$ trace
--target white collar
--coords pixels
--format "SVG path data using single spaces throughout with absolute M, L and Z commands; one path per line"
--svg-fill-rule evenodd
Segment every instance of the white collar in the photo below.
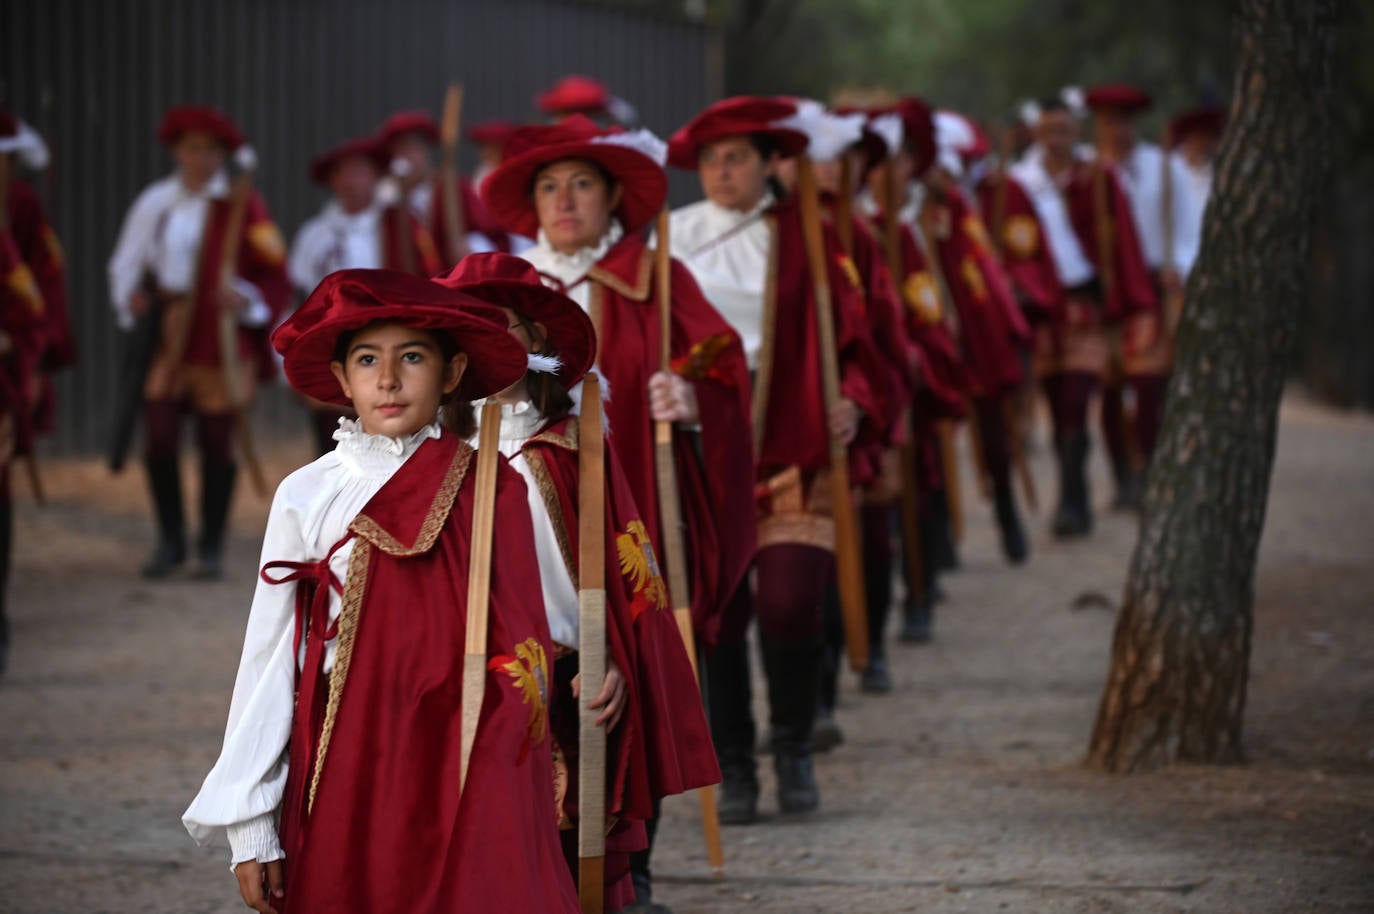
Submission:
M 324 219 L 332 223 L 351 228 L 365 228 L 376 222 L 379 216 L 380 207 L 374 202 L 356 213 L 349 213 L 345 211 L 337 199 L 332 197 L 324 206 L 321 214 Z
M 333 436 L 336 443 L 335 452 L 346 467 L 361 476 L 390 476 L 427 440 L 441 437 L 442 431 L 438 419 L 408 436 L 396 437 L 368 434 L 363 430 L 360 420 L 341 417 Z
M 500 441 L 522 443 L 534 435 L 544 425 L 545 419 L 530 400 L 522 400 L 517 403 L 501 403 L 501 423 L 499 437 Z M 473 403 L 478 432 L 480 432 L 482 408 L 487 401 Z M 479 434 L 475 434 L 469 441 L 475 445 Z
M 606 255 L 612 247 L 622 239 L 624 231 L 618 219 L 612 217 L 607 230 L 596 245 L 582 248 L 572 254 L 564 254 L 554 249 L 549 243 L 543 230 L 538 231 L 537 246 L 526 255 L 541 271 L 556 277 L 566 285 L 570 285 L 580 279 Z
M 724 230 L 728 230 L 746 222 L 755 219 L 767 209 L 775 204 L 776 200 L 771 191 L 766 191 L 761 199 L 749 210 L 741 210 L 723 207 L 708 198 L 704 201 L 710 222 Z
M 228 196 L 229 182 L 226 172 L 221 169 L 214 174 L 206 184 L 198 191 L 191 191 L 183 182 L 179 173 L 173 173 L 172 178 L 177 197 L 183 199 L 218 199 Z

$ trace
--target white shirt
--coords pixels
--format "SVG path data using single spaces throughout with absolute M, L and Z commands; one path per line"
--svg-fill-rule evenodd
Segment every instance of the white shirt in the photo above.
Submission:
M 1020 181 L 1027 193 L 1044 229 L 1060 282 L 1066 288 L 1073 288 L 1091 280 L 1097 273 L 1084 251 L 1070 220 L 1067 203 L 1062 189 L 1044 166 L 1042 149 L 1033 145 L 1023 158 L 1010 169 L 1011 175 Z
M 724 208 L 707 199 L 672 211 L 670 219 L 670 243 L 672 254 L 690 270 L 707 299 L 739 335 L 751 370 L 757 368 L 763 337 L 764 299 L 771 254 L 772 233 L 762 213 L 775 202 L 771 194 L 766 194 L 755 207 L 746 212 Z
M 331 199 L 316 216 L 304 223 L 293 240 L 288 262 L 288 272 L 293 286 L 308 294 L 324 277 L 338 270 L 355 268 L 374 269 L 383 266 L 381 223 L 381 207 L 375 203 L 354 214 L 346 213 L 337 200 Z
M 1177 155 L 1167 154 L 1172 184 L 1169 212 L 1166 213 L 1164 187 L 1165 153 L 1158 145 L 1139 141 L 1117 167 L 1118 178 L 1131 204 L 1132 213 L 1146 263 L 1151 270 L 1160 270 L 1165 264 L 1165 223 L 1168 215 L 1172 224 L 1172 266 L 1185 277 L 1191 267 L 1198 245 L 1202 208 L 1193 191 L 1187 170 Z
M 227 176 L 221 170 L 201 190 L 193 192 L 188 190 L 176 174 L 153 183 L 140 194 L 127 214 L 108 265 L 109 288 L 118 323 L 123 330 L 132 327 L 134 319 L 130 309 L 130 300 L 140 285 L 145 272 L 151 272 L 160 290 L 179 295 L 192 292 L 196 281 L 202 242 L 210 201 L 226 197 L 229 187 Z M 271 311 L 256 286 L 236 276 L 233 284 L 235 290 L 249 300 L 249 306 L 240 314 L 240 322 L 247 326 L 262 326 L 270 319 Z
M 283 857 L 274 816 L 281 802 L 286 781 L 296 673 L 304 663 L 304 644 L 300 656 L 293 655 L 296 586 L 270 584 L 259 579 L 250 609 L 243 650 L 231 699 L 223 749 L 199 793 L 183 815 L 183 824 L 201 846 L 226 838 L 232 852 L 231 865 L 254 858 L 263 863 Z M 264 536 L 261 564 L 276 561 L 310 562 L 323 559 L 363 508 L 424 441 L 441 435 L 437 422 L 402 440 L 365 434 L 356 420 L 340 419 L 336 449 L 292 473 L 281 483 L 274 498 Z M 330 568 L 344 585 L 354 540 L 350 540 L 330 558 Z M 341 608 L 341 596 L 331 590 L 329 616 L 336 620 Z M 328 672 L 334 663 L 335 643 L 327 643 L 323 668 Z
M 572 254 L 564 254 L 554 249 L 541 228 L 533 246 L 520 251 L 519 256 L 531 263 L 539 272 L 555 279 L 562 284 L 562 292 L 572 299 L 585 311 L 590 312 L 590 284 L 582 281 L 586 275 L 610 250 L 623 236 L 623 229 L 618 219 L 612 218 L 607 231 L 596 245 L 583 248 Z
M 521 448 L 544 424 L 544 419 L 530 401 L 515 404 L 503 404 L 499 448 L 510 464 L 525 480 L 546 614 L 553 642 L 577 651 L 579 644 L 579 613 L 578 592 L 572 580 L 539 484 Z M 481 404 L 475 404 L 478 424 L 480 430 Z M 474 435 L 469 443 L 476 447 L 478 436 Z

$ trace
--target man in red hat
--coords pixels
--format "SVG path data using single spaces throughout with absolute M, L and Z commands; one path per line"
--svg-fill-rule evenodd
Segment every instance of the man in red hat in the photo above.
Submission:
M 1093 117 L 1097 156 L 1113 167 L 1129 200 L 1141 249 L 1165 311 L 1163 323 L 1151 344 L 1142 348 L 1119 367 L 1135 394 L 1135 419 L 1130 424 L 1121 393 L 1123 379 L 1109 375 L 1103 393 L 1103 423 L 1118 484 L 1118 504 L 1123 507 L 1137 507 L 1142 492 L 1143 470 L 1152 453 L 1160 425 L 1172 356 L 1171 333 L 1182 305 L 1183 287 L 1199 245 L 1203 202 L 1197 198 L 1182 161 L 1155 144 L 1140 140 L 1136 129 L 1139 116 L 1153 105 L 1149 95 L 1133 85 L 1111 84 L 1093 87 L 1086 93 L 1085 102 Z
M 784 100 L 740 97 L 714 103 L 677 132 L 669 145 L 669 164 L 698 172 L 706 199 L 672 213 L 672 251 L 692 271 L 703 292 L 741 338 L 754 380 L 754 428 L 759 534 L 754 603 L 767 678 L 780 809 L 787 814 L 814 810 L 819 803 L 812 756 L 822 645 L 822 599 L 833 578 L 835 540 L 828 481 L 832 434 L 850 444 L 882 409 L 875 391 L 883 372 L 862 311 L 862 292 L 831 226 L 823 226 L 842 389 L 839 401 L 827 405 L 822 389 L 815 291 L 804 245 L 801 211 L 795 200 L 783 199 L 773 176 L 779 160 L 805 151 L 807 135 L 777 122 L 796 113 L 796 105 Z M 747 650 L 743 627 L 722 639 L 707 660 L 713 730 L 724 778 L 720 809 L 722 822 L 741 824 L 756 818 L 757 792 Z
M 1052 97 L 1041 104 L 1036 130 L 1037 142 L 1012 171 L 1030 195 L 1053 254 L 1064 301 L 1052 324 L 1043 330 L 1037 352 L 1037 369 L 1051 404 L 1060 469 L 1060 498 L 1053 524 L 1055 534 L 1062 537 L 1085 536 L 1092 528 L 1092 513 L 1085 464 L 1089 448 L 1087 416 L 1090 403 L 1115 353 L 1133 355 L 1149 345 L 1158 327 L 1158 299 L 1141 250 L 1130 205 L 1110 164 L 1084 159 L 1078 147 L 1079 121 L 1064 100 Z
M 1187 172 L 1190 192 L 1203 210 L 1211 192 L 1213 168 L 1226 119 L 1226 110 L 1213 104 L 1205 104 L 1181 113 L 1171 120 L 1167 132 L 1168 142 L 1179 158 Z
M 158 546 L 142 573 L 149 578 L 164 578 L 186 560 L 185 527 L 178 462 L 182 416 L 188 410 L 195 415 L 202 461 L 200 577 L 218 578 L 224 532 L 236 474 L 232 441 L 236 401 L 250 401 L 255 374 L 270 377 L 274 364 L 266 347 L 267 333 L 289 299 L 284 243 L 261 198 L 251 188 L 241 200 L 231 199 L 225 157 L 245 144 L 239 129 L 222 112 L 202 105 L 169 109 L 156 134 L 174 157 L 176 172 L 144 189 L 127 214 L 108 267 L 111 297 L 120 326 L 128 328 L 145 315 L 156 322 L 160 337 L 144 385 L 144 428 L 147 442 L 146 465 L 159 528 Z M 221 314 L 228 312 L 237 321 L 237 340 L 221 340 Z M 225 345 L 235 345 L 239 371 L 228 375 L 220 357 Z M 231 393 L 228 378 L 236 374 L 246 389 Z M 225 237 L 237 222 L 237 237 Z
M 636 110 L 630 103 L 614 95 L 604 83 L 592 77 L 574 74 L 566 76 L 536 97 L 536 106 L 549 120 L 556 121 L 578 114 L 603 124 L 611 123 L 627 127 L 633 127 L 639 119 Z

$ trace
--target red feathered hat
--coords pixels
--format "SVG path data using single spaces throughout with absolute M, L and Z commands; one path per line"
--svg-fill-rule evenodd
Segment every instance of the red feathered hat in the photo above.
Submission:
M 368 158 L 381 172 L 386 169 L 388 162 L 386 150 L 382 142 L 376 137 L 369 136 L 347 140 L 314 157 L 310 164 L 310 175 L 313 181 L 322 185 L 327 184 L 331 173 L 345 159 L 353 157 Z
M 1181 113 L 1171 120 L 1168 126 L 1168 134 L 1170 145 L 1176 144 L 1191 134 L 1201 133 L 1220 134 L 1224 130 L 1226 118 L 1226 110 L 1220 107 L 1211 105 L 1206 105 Z
M 196 131 L 204 132 L 210 135 L 229 151 L 234 151 L 246 141 L 242 132 L 227 115 L 215 108 L 207 106 L 191 105 L 174 107 L 166 112 L 157 130 L 157 138 L 164 146 L 172 147 L 184 133 Z
M 626 233 L 632 233 L 650 222 L 663 206 L 667 193 L 667 178 L 660 163 L 627 142 L 633 135 L 616 129 L 604 130 L 584 116 L 576 114 L 557 124 L 522 127 L 514 132 L 505 145 L 504 161 L 482 182 L 481 195 L 491 213 L 508 230 L 534 238 L 540 228 L 532 194 L 534 180 L 542 169 L 558 161 L 580 159 L 592 161 L 607 170 L 623 188 L 617 213 Z
M 474 124 L 467 130 L 467 138 L 473 143 L 479 145 L 504 145 L 515 132 L 520 129 L 520 125 L 512 121 L 501 119 L 493 119 Z
M 491 305 L 511 309 L 530 321 L 542 324 L 546 330 L 546 341 L 562 364 L 555 375 L 565 388 L 571 388 L 591 369 L 595 357 L 596 335 L 590 318 L 573 300 L 543 284 L 539 273 L 527 260 L 502 253 L 474 253 L 463 258 L 447 276 L 437 277 L 432 281 L 464 293 Z
M 596 114 L 605 110 L 611 97 L 608 87 L 596 79 L 581 75 L 569 75 L 560 80 L 551 88 L 537 96 L 536 103 L 540 111 L 549 115 L 572 114 Z
M 1146 111 L 1152 104 L 1151 96 L 1140 88 L 1126 84 L 1107 84 L 1094 87 L 1087 92 L 1084 100 L 1087 107 L 1093 111 L 1113 111 L 1128 115 Z
M 302 394 L 334 405 L 350 404 L 330 368 L 340 336 L 379 321 L 447 333 L 469 360 L 455 396 L 472 401 L 504 390 L 524 376 L 527 353 L 508 331 L 504 314 L 470 296 L 411 274 L 392 270 L 349 269 L 329 274 L 303 303 L 272 335 L 272 344 L 281 357 L 288 382 Z
M 410 110 L 396 113 L 387 118 L 378 130 L 378 138 L 381 144 L 389 148 L 393 142 L 403 135 L 414 133 L 421 135 L 424 139 L 433 144 L 437 144 L 440 139 L 439 127 L 431 115 L 423 110 Z
M 905 97 L 894 105 L 873 113 L 875 117 L 884 114 L 896 114 L 902 122 L 903 144 L 914 159 L 914 171 L 917 176 L 924 174 L 934 162 L 937 154 L 936 133 L 933 110 L 923 99 L 916 97 Z
M 771 138 L 777 145 L 780 155 L 785 158 L 801 154 L 809 144 L 806 134 L 794 129 L 778 126 L 774 122 L 796 114 L 796 105 L 784 99 L 743 96 L 737 96 L 714 103 L 677 131 L 669 141 L 668 164 L 686 170 L 697 170 L 700 152 L 710 144 L 729 137 L 761 135 Z

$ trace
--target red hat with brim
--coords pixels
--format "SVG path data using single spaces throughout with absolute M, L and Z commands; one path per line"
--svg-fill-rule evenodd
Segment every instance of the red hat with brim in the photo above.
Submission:
M 481 195 L 491 213 L 506 230 L 534 238 L 540 227 L 532 195 L 534 182 L 539 172 L 556 162 L 575 159 L 591 161 L 605 169 L 622 187 L 621 200 L 616 212 L 626 233 L 631 233 L 648 224 L 662 208 L 667 195 L 667 177 L 658 162 L 634 148 L 606 141 L 621 131 L 604 130 L 583 115 L 573 115 L 558 124 L 521 127 L 506 142 L 504 161 L 482 182 Z
M 1085 94 L 1084 103 L 1091 111 L 1112 111 L 1127 115 L 1143 112 L 1152 106 L 1152 100 L 1149 94 L 1136 87 L 1124 84 L 1108 84 L 1092 88 Z
M 595 359 L 596 340 L 595 331 L 589 316 L 569 297 L 544 285 L 537 269 L 520 257 L 495 252 L 469 254 L 446 276 L 436 277 L 433 282 L 461 292 L 494 306 L 511 309 L 526 319 L 544 325 L 546 341 L 562 364 L 554 375 L 565 388 L 572 388 L 591 368 Z
M 397 139 L 408 134 L 418 134 L 431 144 L 437 144 L 440 139 L 440 130 L 438 125 L 430 114 L 422 110 L 413 110 L 395 113 L 385 120 L 378 131 L 378 138 L 381 144 L 388 147 Z
M 914 159 L 914 171 L 917 176 L 924 174 L 935 161 L 937 153 L 936 133 L 933 109 L 922 98 L 907 96 L 894 105 L 874 112 L 874 115 L 897 114 L 901 119 L 903 130 L 903 144 Z
M 157 131 L 157 138 L 164 146 L 172 147 L 184 134 L 197 131 L 208 134 L 231 153 L 245 142 L 243 134 L 229 117 L 217 109 L 207 106 L 178 106 L 170 109 L 165 113 Z
M 310 164 L 310 175 L 313 181 L 322 185 L 326 185 L 335 168 L 345 160 L 351 158 L 363 158 L 369 160 L 382 172 L 386 169 L 388 162 L 385 147 L 377 137 L 362 137 L 346 141 L 314 157 Z
M 473 143 L 479 145 L 504 145 L 515 132 L 520 129 L 520 125 L 511 121 L 500 119 L 494 119 L 473 124 L 467 131 L 467 138 Z
M 1181 113 L 1169 122 L 1168 134 L 1171 144 L 1175 144 L 1190 135 L 1201 133 L 1215 134 L 1219 135 L 1224 130 L 1226 118 L 1226 110 L 1215 106 L 1204 106 Z
M 607 87 L 599 81 L 590 77 L 579 75 L 570 75 L 562 79 L 549 89 L 537 96 L 536 103 L 540 111 L 548 115 L 569 114 L 596 114 L 605 110 L 610 100 L 610 93 Z
M 806 150 L 809 140 L 805 133 L 791 128 L 778 126 L 773 123 L 796 113 L 796 105 L 783 99 L 739 96 L 717 102 L 706 109 L 672 135 L 668 145 L 668 164 L 684 170 L 697 170 L 700 153 L 711 144 L 727 138 L 741 136 L 762 136 L 770 138 L 777 146 L 779 153 L 784 159 L 799 155 Z
M 390 270 L 349 269 L 329 274 L 303 303 L 272 335 L 272 345 L 283 358 L 283 369 L 290 385 L 304 395 L 330 404 L 350 405 L 330 367 L 340 337 L 379 321 L 446 333 L 469 360 L 455 395 L 458 399 L 475 400 L 500 392 L 521 379 L 526 371 L 526 352 L 508 331 L 504 314 L 473 297 L 405 272 Z

